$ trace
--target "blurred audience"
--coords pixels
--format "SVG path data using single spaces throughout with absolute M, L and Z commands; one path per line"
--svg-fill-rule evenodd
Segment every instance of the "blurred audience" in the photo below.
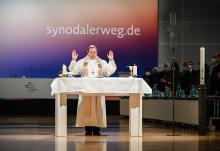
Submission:
M 160 73 L 158 67 L 149 68 L 145 68 L 145 73 L 142 78 L 148 83 L 151 88 L 155 87 L 159 90 L 160 94 L 164 92 L 167 87 L 168 87 L 172 94 L 173 88 L 172 84 L 173 78 L 173 69 L 174 71 L 174 87 L 176 91 L 177 87 L 183 91 L 183 95 L 188 96 L 192 96 L 192 93 L 191 93 L 193 89 L 197 90 L 199 86 L 200 82 L 200 68 L 199 70 L 200 63 L 195 64 L 195 66 L 194 66 L 192 61 L 188 61 L 183 64 L 181 73 L 180 68 L 178 62 L 175 62 L 170 66 L 168 62 L 164 63 L 163 68 L 163 69 Z M 215 52 L 212 56 L 210 64 L 205 64 L 205 80 L 206 86 L 208 89 L 208 94 L 211 95 L 220 95 L 220 54 Z

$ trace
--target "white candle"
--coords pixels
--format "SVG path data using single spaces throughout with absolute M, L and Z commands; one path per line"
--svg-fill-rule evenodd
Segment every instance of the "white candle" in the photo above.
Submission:
M 137 76 L 137 67 L 134 63 L 133 70 L 133 76 Z
M 65 74 L 67 73 L 67 68 L 65 64 L 63 64 L 62 69 L 62 73 Z
M 202 47 L 200 49 L 200 85 L 204 85 L 205 83 L 205 49 L 206 48 Z

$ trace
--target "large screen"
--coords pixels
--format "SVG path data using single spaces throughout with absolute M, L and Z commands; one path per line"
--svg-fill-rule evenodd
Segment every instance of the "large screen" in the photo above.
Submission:
M 127 66 L 135 64 L 138 66 L 138 75 L 141 76 L 145 67 L 152 67 L 157 65 L 158 24 L 158 0 L 0 0 L 0 77 L 15 77 L 50 78 L 57 77 L 58 73 L 61 69 L 63 64 L 69 65 L 71 58 L 71 53 L 73 49 L 77 50 L 79 59 L 85 57 L 89 45 L 93 44 L 98 47 L 98 55 L 103 59 L 107 60 L 107 54 L 109 50 L 113 50 L 117 66 L 116 77 L 118 72 L 124 71 L 128 71 Z

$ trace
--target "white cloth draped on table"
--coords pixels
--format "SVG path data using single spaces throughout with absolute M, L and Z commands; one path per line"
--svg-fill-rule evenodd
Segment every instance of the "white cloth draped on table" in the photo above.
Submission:
M 105 101 L 100 101 L 101 103 L 96 107 L 90 107 L 88 112 L 84 113 L 83 111 L 87 110 L 87 109 L 83 103 L 84 102 L 82 96 L 90 96 L 92 100 L 90 103 L 96 101 L 96 98 L 92 98 L 92 96 L 129 96 L 129 117 L 130 115 L 129 122 L 129 132 L 130 136 L 142 136 L 142 100 L 141 96 L 144 94 L 151 94 L 152 90 L 145 81 L 141 78 L 129 78 L 119 77 L 97 78 L 87 78 L 89 77 L 82 78 L 78 78 L 72 77 L 70 78 L 63 77 L 54 79 L 51 85 L 51 95 L 55 95 L 56 101 L 55 105 L 56 107 L 56 127 L 55 131 L 56 136 L 66 136 L 67 130 L 66 131 L 67 126 L 66 115 L 67 109 L 67 105 L 66 101 L 67 99 L 67 95 L 71 94 L 75 94 L 80 95 L 78 100 L 83 100 L 78 105 L 78 110 L 77 121 L 80 120 L 79 122 L 82 127 L 86 124 L 90 123 L 91 124 L 95 123 L 101 127 L 106 125 Z M 86 117 L 87 121 L 83 121 L 84 117 L 83 118 L 79 117 L 85 115 L 91 117 L 92 121 Z M 93 113 L 93 109 L 98 112 Z M 97 117 L 93 120 L 96 115 Z M 93 106 L 92 104 L 88 106 Z

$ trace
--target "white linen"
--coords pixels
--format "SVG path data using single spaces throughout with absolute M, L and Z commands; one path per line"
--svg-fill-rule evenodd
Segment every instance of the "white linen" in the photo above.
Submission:
M 108 94 L 115 93 L 134 93 L 151 94 L 152 90 L 146 82 L 141 78 L 127 78 L 113 77 L 109 78 L 55 78 L 51 85 L 51 90 L 52 88 L 51 95 L 52 95 L 60 93 L 71 93 L 75 94 L 84 93 L 104 93 L 102 94 L 110 93 Z

